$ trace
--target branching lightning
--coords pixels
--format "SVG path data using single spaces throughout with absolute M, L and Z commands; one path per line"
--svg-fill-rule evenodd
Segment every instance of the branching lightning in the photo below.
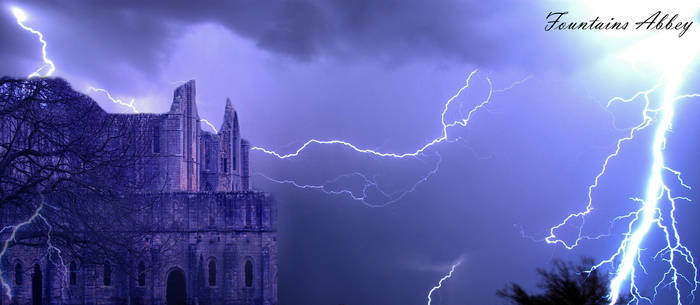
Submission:
M 139 113 L 134 104 L 135 100 L 131 99 L 128 103 L 123 101 L 120 99 L 113 97 L 110 93 L 110 92 L 105 89 L 100 88 L 96 88 L 92 86 L 88 86 L 88 92 L 99 92 L 105 94 L 105 95 L 108 99 L 114 103 L 128 108 L 134 112 L 135 113 Z
M 456 268 L 461 265 L 462 261 L 462 258 L 455 263 L 451 266 L 449 273 L 448 273 L 441 278 L 438 282 L 438 284 L 430 289 L 427 296 L 427 301 L 428 299 L 427 305 L 432 305 L 432 294 L 436 291 L 441 288 L 443 284 L 447 279 L 451 278 Z
M 312 139 L 305 142 L 294 151 L 289 153 L 281 153 L 260 147 L 254 147 L 250 149 L 262 152 L 280 159 L 287 159 L 299 157 L 305 150 L 310 149 L 312 145 L 336 145 L 345 147 L 355 152 L 376 157 L 400 159 L 409 158 L 419 158 L 427 153 L 430 148 L 442 142 L 454 142 L 460 140 L 460 137 L 450 137 L 449 130 L 456 126 L 465 127 L 469 124 L 476 113 L 481 110 L 487 110 L 487 106 L 492 100 L 494 93 L 505 92 L 525 82 L 533 76 L 528 76 L 511 84 L 507 87 L 500 89 L 494 89 L 490 78 L 485 78 L 489 86 L 488 92 L 483 100 L 466 112 L 460 111 L 461 117 L 453 121 L 448 121 L 446 117 L 455 100 L 466 90 L 470 87 L 470 83 L 479 70 L 475 69 L 469 73 L 463 86 L 444 103 L 440 121 L 442 127 L 440 135 L 413 151 L 405 152 L 384 152 L 373 149 L 361 148 L 349 142 L 336 139 L 326 140 Z M 376 180 L 370 178 L 363 174 L 357 173 L 342 175 L 320 184 L 309 184 L 299 183 L 293 180 L 276 179 L 260 174 L 259 175 L 275 183 L 287 184 L 304 189 L 315 189 L 330 195 L 346 195 L 353 200 L 361 202 L 370 207 L 383 207 L 397 202 L 415 190 L 417 186 L 426 181 L 438 171 L 440 165 L 441 157 L 436 163 L 434 167 L 410 186 L 399 191 L 390 193 L 382 190 Z M 350 176 L 357 177 L 363 180 L 363 187 L 359 194 L 348 189 L 336 190 L 330 190 L 329 186 Z M 380 204 L 369 202 L 367 192 L 368 188 L 374 188 L 385 198 Z
M 33 223 L 39 218 L 47 228 L 46 244 L 47 248 L 46 258 L 61 270 L 63 274 L 62 289 L 66 287 L 66 281 L 65 276 L 68 272 L 62 256 L 60 249 L 53 245 L 52 240 L 52 234 L 53 227 L 45 217 L 41 213 L 45 206 L 51 206 L 45 203 L 45 199 L 41 191 L 39 194 L 40 200 L 39 204 L 30 217 L 26 220 L 17 224 L 5 226 L 0 231 L 0 235 L 9 231 L 9 236 L 2 244 L 2 248 L 0 251 L 0 261 L 2 261 L 8 250 L 11 243 L 16 241 L 18 231 L 24 227 Z M 37 36 L 42 45 L 42 59 L 44 64 L 34 72 L 27 76 L 27 80 L 36 77 L 47 77 L 52 75 L 55 70 L 55 66 L 52 60 L 47 57 L 47 44 L 42 33 L 32 28 L 25 25 L 24 22 L 28 19 L 28 15 L 20 8 L 13 6 L 9 8 L 16 19 L 18 25 L 25 30 Z M 0 286 L 5 294 L 11 299 L 13 298 L 12 289 L 5 279 L 5 271 L 0 268 Z M 56 254 L 56 258 L 53 257 L 52 253 Z
M 291 185 L 298 188 L 319 190 L 330 195 L 346 195 L 353 200 L 361 202 L 370 207 L 382 207 L 399 201 L 415 190 L 417 186 L 424 182 L 438 171 L 441 157 L 436 153 L 439 159 L 434 168 L 421 177 L 414 183 L 408 187 L 396 192 L 388 192 L 382 189 L 376 180 L 358 172 L 339 176 L 320 184 L 303 184 L 293 180 L 276 179 L 260 173 L 258 175 L 272 182 Z M 363 154 L 367 154 L 379 157 L 398 158 L 418 158 L 434 145 L 444 142 L 451 142 L 460 138 L 451 139 L 448 132 L 450 128 L 458 126 L 465 127 L 469 124 L 474 114 L 479 110 L 485 108 L 492 98 L 493 94 L 507 91 L 527 81 L 532 75 L 515 82 L 505 88 L 495 90 L 489 77 L 485 78 L 489 85 L 489 90 L 486 98 L 481 102 L 462 115 L 461 119 L 449 122 L 445 118 L 451 105 L 465 90 L 469 88 L 471 79 L 479 71 L 475 69 L 468 75 L 464 85 L 445 103 L 441 115 L 442 132 L 439 136 L 412 152 L 399 153 L 389 152 L 382 152 L 371 149 L 363 149 L 349 142 L 340 140 L 324 140 L 312 139 L 307 141 L 292 153 L 284 154 L 260 147 L 252 147 L 251 150 L 258 151 L 283 159 L 298 157 L 301 153 L 313 144 L 341 145 Z M 348 189 L 334 190 L 329 190 L 330 185 L 348 177 L 356 177 L 362 180 L 363 186 L 359 194 Z M 134 104 L 134 99 L 126 102 L 111 95 L 107 90 L 90 86 L 87 91 L 102 93 L 114 103 L 127 107 L 135 113 L 139 113 Z M 378 204 L 368 202 L 368 192 L 370 188 L 378 191 L 385 199 L 382 203 Z M 206 119 L 200 117 L 200 122 L 204 123 L 217 133 L 216 127 Z
M 52 206 L 46 203 L 43 194 L 39 193 L 40 203 L 29 218 L 24 221 L 14 225 L 9 225 L 4 227 L 0 230 L 0 234 L 7 232 L 9 232 L 9 236 L 2 244 L 2 248 L 0 251 L 0 262 L 8 252 L 11 242 L 16 242 L 17 232 L 24 227 L 32 224 L 39 220 L 47 227 L 46 248 L 47 252 L 45 256 L 51 263 L 58 267 L 62 274 L 62 289 L 68 286 L 67 284 L 65 276 L 68 270 L 63 258 L 61 250 L 52 243 L 51 235 L 53 227 L 46 218 L 41 213 L 45 206 L 51 207 Z M 12 290 L 5 277 L 5 271 L 0 268 L 0 286 L 10 300 L 13 298 Z M 55 259 L 52 253 L 57 254 Z
M 684 79 L 684 72 L 694 59 L 698 50 L 697 46 L 693 46 L 687 56 L 668 55 L 675 56 L 663 65 L 664 73 L 654 86 L 647 90 L 638 92 L 629 98 L 616 97 L 608 101 L 607 108 L 616 103 L 628 103 L 643 99 L 642 122 L 631 128 L 626 136 L 617 140 L 616 149 L 605 158 L 601 169 L 588 189 L 586 207 L 584 211 L 571 214 L 560 223 L 550 229 L 549 234 L 545 239 L 546 243 L 562 245 L 568 249 L 573 249 L 582 241 L 588 239 L 597 239 L 605 235 L 591 237 L 583 234 L 585 219 L 593 210 L 593 191 L 600 186 L 599 181 L 605 174 L 610 161 L 618 157 L 624 144 L 633 140 L 641 131 L 653 128 L 650 149 L 652 158 L 646 190 L 643 198 L 631 198 L 641 206 L 636 210 L 624 215 L 614 218 L 613 222 L 628 220 L 627 229 L 617 250 L 608 258 L 591 267 L 591 271 L 604 266 L 609 266 L 613 271 L 609 289 L 609 305 L 617 304 L 624 294 L 628 293 L 631 297 L 629 303 L 637 304 L 641 301 L 653 302 L 662 288 L 671 288 L 675 296 L 676 304 L 682 304 L 684 297 L 683 281 L 688 285 L 688 296 L 694 299 L 694 295 L 698 288 L 698 272 L 692 252 L 683 244 L 677 227 L 676 210 L 678 201 L 691 201 L 687 197 L 675 195 L 671 182 L 689 190 L 691 188 L 683 179 L 680 171 L 675 170 L 668 166 L 664 153 L 667 142 L 666 134 L 671 130 L 678 100 L 700 96 L 700 94 L 678 94 Z M 641 255 L 646 248 L 641 247 L 653 228 L 659 229 L 666 241 L 656 252 L 653 258 L 661 260 L 667 267 L 666 271 L 654 287 L 653 296 L 644 295 L 638 285 L 639 273 L 647 273 Z M 567 242 L 557 235 L 559 229 L 566 225 L 570 225 L 573 220 L 579 220 L 578 234 L 573 242 Z M 653 102 L 649 94 L 661 92 L 660 100 Z M 664 177 L 675 177 L 670 181 L 666 181 Z M 686 268 L 689 272 L 683 273 L 681 268 Z
M 55 70 L 55 66 L 52 60 L 49 59 L 47 55 L 47 44 L 42 33 L 32 28 L 25 25 L 24 22 L 28 19 L 28 15 L 21 9 L 13 6 L 10 9 L 15 18 L 18 25 L 25 30 L 30 32 L 38 37 L 38 39 L 42 45 L 42 55 L 43 65 L 34 72 L 30 74 L 27 78 L 38 77 L 47 77 L 52 75 Z
M 326 140 L 310 139 L 300 146 L 296 151 L 286 154 L 281 154 L 274 151 L 259 147 L 254 147 L 250 150 L 257 150 L 269 155 L 272 155 L 280 159 L 284 159 L 298 157 L 302 152 L 313 144 L 324 144 L 341 145 L 363 154 L 369 154 L 380 157 L 402 158 L 411 157 L 415 157 L 422 153 L 429 148 L 441 142 L 449 141 L 448 134 L 448 129 L 459 125 L 463 127 L 467 126 L 475 112 L 484 107 L 490 102 L 494 91 L 491 80 L 487 78 L 490 88 L 487 98 L 482 102 L 470 110 L 464 118 L 449 123 L 445 121 L 445 117 L 452 102 L 461 95 L 462 92 L 469 88 L 471 78 L 479 71 L 475 69 L 468 76 L 464 86 L 459 89 L 457 93 L 447 100 L 442 111 L 441 116 L 442 131 L 440 137 L 438 137 L 412 152 L 399 153 L 387 152 L 380 152 L 372 149 L 360 148 L 349 142 L 335 139 L 331 140 Z
M 134 104 L 136 100 L 132 98 L 128 103 L 111 95 L 111 93 L 105 89 L 100 88 L 96 88 L 91 86 L 87 88 L 89 92 L 99 92 L 104 94 L 108 99 L 114 103 L 128 108 L 135 113 L 141 113 L 137 109 Z M 200 118 L 200 121 L 204 123 L 212 129 L 214 133 L 218 133 L 218 132 L 214 125 L 210 122 L 204 118 Z
M 640 206 L 637 210 L 615 218 L 612 222 L 627 221 L 627 230 L 616 252 L 607 259 L 592 267 L 591 270 L 610 265 L 614 271 L 609 290 L 609 301 L 611 305 L 617 303 L 624 291 L 633 296 L 630 302 L 653 301 L 660 289 L 670 288 L 675 292 L 677 304 L 682 304 L 682 282 L 691 286 L 688 292 L 692 297 L 698 288 L 698 271 L 691 251 L 682 244 L 675 213 L 678 201 L 691 201 L 686 197 L 677 195 L 672 190 L 672 182 L 690 190 L 680 172 L 668 166 L 664 154 L 667 132 L 671 130 L 677 103 L 682 99 L 700 97 L 700 94 L 677 94 L 683 81 L 685 69 L 694 57 L 681 58 L 666 68 L 665 72 L 656 84 L 647 90 L 638 92 L 629 98 L 615 97 L 607 102 L 608 107 L 615 103 L 629 103 L 642 99 L 644 106 L 639 124 L 631 128 L 625 136 L 617 140 L 614 151 L 606 156 L 600 170 L 588 187 L 586 207 L 583 211 L 570 214 L 560 223 L 551 228 L 545 242 L 552 244 L 559 244 L 570 250 L 576 247 L 584 240 L 597 239 L 602 236 L 586 236 L 583 232 L 586 217 L 594 210 L 593 193 L 599 186 L 610 162 L 619 157 L 624 145 L 633 140 L 642 131 L 654 128 L 651 146 L 652 159 L 646 191 L 643 198 L 632 198 Z M 310 139 L 292 152 L 282 153 L 260 147 L 251 149 L 281 159 L 297 158 L 305 151 L 316 145 L 339 145 L 361 154 L 384 158 L 421 158 L 432 147 L 443 142 L 452 142 L 459 139 L 448 135 L 452 127 L 466 127 L 477 112 L 486 108 L 491 101 L 493 94 L 506 91 L 526 81 L 530 76 L 503 89 L 494 89 L 491 80 L 487 77 L 489 91 L 486 98 L 456 120 L 447 122 L 446 117 L 451 105 L 470 85 L 470 81 L 477 72 L 477 69 L 468 74 L 464 85 L 444 103 L 441 118 L 442 129 L 440 135 L 414 150 L 406 152 L 388 152 L 360 147 L 346 141 L 335 139 L 326 140 Z M 442 160 L 437 152 L 438 159 L 434 167 L 409 187 L 395 192 L 383 191 L 376 178 L 357 172 L 342 175 L 319 184 L 302 184 L 292 180 L 279 180 L 260 174 L 259 175 L 273 182 L 292 185 L 302 189 L 314 189 L 330 195 L 342 195 L 371 207 L 382 207 L 396 202 L 415 190 L 417 186 L 426 181 L 438 171 Z M 658 229 L 664 236 L 666 242 L 653 257 L 662 261 L 669 267 L 654 287 L 654 294 L 650 297 L 642 295 L 637 285 L 638 273 L 646 271 L 641 259 L 642 245 L 651 229 Z M 20 223 L 3 227 L 0 233 L 9 233 L 9 237 L 3 243 L 0 259 L 5 256 L 9 246 L 15 239 L 20 229 L 40 219 L 47 228 L 47 259 L 66 270 L 60 250 L 51 243 L 52 226 L 41 213 L 44 206 L 43 201 L 28 219 Z M 27 78 L 52 76 L 56 69 L 54 63 L 47 55 L 47 43 L 42 33 L 24 24 L 28 16 L 21 8 L 11 7 L 11 11 L 20 27 L 36 36 L 42 45 L 42 65 Z M 558 236 L 559 230 L 575 220 L 580 221 L 576 238 L 572 241 L 567 241 Z M 103 93 L 114 103 L 126 107 L 135 113 L 139 113 L 132 99 L 128 102 L 115 98 L 105 89 L 89 87 L 87 91 Z M 441 288 L 444 282 L 451 278 L 456 268 L 461 264 L 461 260 L 451 266 L 449 273 L 443 276 L 427 295 L 428 305 L 432 305 L 432 294 Z M 360 180 L 362 186 L 358 192 L 344 188 L 335 189 L 334 185 L 346 179 Z M 368 192 L 371 188 L 376 190 L 386 199 L 380 204 L 368 202 Z M 0 283 L 8 296 L 12 298 L 10 286 L 5 280 L 5 272 L 0 269 Z M 660 103 L 654 103 L 650 95 L 664 88 Z M 207 119 L 199 119 L 217 133 L 217 129 Z M 681 273 L 681 264 L 690 269 L 690 274 Z M 664 175 L 675 177 L 674 181 L 664 181 Z
M 319 190 L 327 194 L 338 195 L 346 195 L 371 207 L 379 207 L 389 205 L 402 199 L 405 195 L 414 191 L 418 185 L 426 181 L 438 171 L 442 160 L 438 152 L 434 152 L 438 159 L 433 169 L 421 177 L 412 185 L 404 189 L 394 192 L 385 192 L 379 185 L 375 177 L 371 177 L 358 172 L 343 175 L 319 185 L 303 185 L 291 180 L 278 180 L 259 174 L 274 182 L 293 185 L 300 188 Z M 445 103 L 441 116 L 442 131 L 440 136 L 425 144 L 414 151 L 404 153 L 384 152 L 360 148 L 349 142 L 338 140 L 323 140 L 311 139 L 305 143 L 293 153 L 283 154 L 259 147 L 251 148 L 282 159 L 296 157 L 313 144 L 326 144 L 341 145 L 363 154 L 368 154 L 379 157 L 402 158 L 412 157 L 419 158 L 430 148 L 438 143 L 456 141 L 460 138 L 450 139 L 448 132 L 450 128 L 458 126 L 465 127 L 471 120 L 474 114 L 479 110 L 486 107 L 495 92 L 504 92 L 526 81 L 530 76 L 520 81 L 515 82 L 506 88 L 494 90 L 490 78 L 486 78 L 489 85 L 489 91 L 487 97 L 465 114 L 460 111 L 461 119 L 449 122 L 445 118 L 452 103 L 457 98 L 469 87 L 471 79 L 478 71 L 474 70 L 468 76 L 464 85 Z M 51 239 L 52 227 L 47 220 L 41 213 L 44 206 L 42 195 L 42 202 L 31 217 L 25 221 L 18 224 L 4 227 L 0 233 L 11 232 L 9 238 L 4 241 L 0 259 L 4 256 L 9 246 L 20 229 L 41 219 L 48 229 L 47 234 L 47 257 L 55 266 L 60 266 L 65 275 L 67 270 L 59 249 L 52 244 Z M 12 6 L 11 10 L 16 19 L 19 26 L 37 36 L 42 45 L 42 57 L 44 64 L 27 77 L 49 77 L 55 70 L 55 65 L 47 56 L 47 44 L 42 33 L 27 26 L 22 23 L 29 18 L 24 11 Z M 106 89 L 89 86 L 88 92 L 103 93 L 111 102 L 125 107 L 135 113 L 141 112 L 136 108 L 134 98 L 127 102 L 115 97 Z M 346 178 L 359 178 L 363 185 L 359 194 L 347 189 L 331 190 L 330 185 Z M 451 266 L 450 273 L 441 278 L 438 284 L 428 292 L 428 305 L 432 302 L 432 294 L 442 286 L 444 281 L 451 277 L 456 267 L 460 265 L 461 260 Z M 369 188 L 379 192 L 386 200 L 381 204 L 373 204 L 367 201 Z M 0 280 L 3 288 L 11 300 L 12 296 L 11 286 L 4 281 L 4 272 L 0 271 Z M 217 129 L 206 119 L 199 120 L 206 124 L 217 134 Z M 53 258 L 52 253 L 56 253 L 57 261 Z
M 432 175 L 436 174 L 442 161 L 440 155 L 436 153 L 438 160 L 435 164 L 435 167 L 424 175 L 413 184 L 406 188 L 395 192 L 388 192 L 382 189 L 374 176 L 371 178 L 364 174 L 358 172 L 342 175 L 318 185 L 308 184 L 300 184 L 293 180 L 280 180 L 272 178 L 260 173 L 257 174 L 271 181 L 276 183 L 293 185 L 298 188 L 305 189 L 311 189 L 318 190 L 329 195 L 346 195 L 351 199 L 355 201 L 359 201 L 369 207 L 384 207 L 397 202 L 404 198 L 407 194 L 412 193 L 421 184 L 427 181 Z M 332 190 L 331 187 L 342 180 L 356 178 L 360 179 L 363 185 L 359 194 L 348 189 Z M 375 189 L 386 199 L 380 204 L 372 203 L 368 201 L 368 190 Z
M 463 115 L 461 119 L 449 122 L 445 118 L 451 105 L 469 86 L 472 78 L 479 70 L 473 70 L 467 77 L 465 83 L 444 105 L 441 115 L 442 132 L 439 136 L 413 151 L 401 153 L 389 152 L 382 152 L 371 149 L 361 148 L 349 142 L 335 139 L 331 140 L 324 140 L 312 139 L 307 141 L 292 153 L 284 154 L 260 147 L 254 147 L 250 149 L 283 159 L 297 157 L 305 150 L 314 144 L 341 145 L 363 154 L 367 154 L 379 157 L 400 158 L 412 157 L 417 158 L 427 150 L 436 144 L 455 141 L 460 138 L 450 139 L 448 132 L 450 128 L 458 126 L 465 127 L 471 120 L 474 114 L 479 110 L 486 107 L 491 100 L 493 94 L 506 91 L 527 81 L 531 76 L 513 83 L 508 87 L 500 89 L 494 89 L 490 78 L 486 78 L 489 85 L 489 91 L 486 98 Z M 384 206 L 395 202 L 401 199 L 407 194 L 415 190 L 416 186 L 424 182 L 438 170 L 440 161 L 438 161 L 435 167 L 417 180 L 413 185 L 400 192 L 389 193 L 381 189 L 375 179 L 371 179 L 365 175 L 357 173 L 350 174 L 363 179 L 364 185 L 360 195 L 354 194 L 351 190 L 327 191 L 328 184 L 344 177 L 340 176 L 325 183 L 317 185 L 301 184 L 291 180 L 278 180 L 264 175 L 260 175 L 273 182 L 288 184 L 305 189 L 315 189 L 323 191 L 328 194 L 347 194 L 354 200 L 360 201 L 369 206 Z M 135 113 L 140 113 L 135 104 L 135 100 L 125 101 L 115 97 L 105 89 L 91 86 L 87 88 L 88 92 L 103 93 L 111 102 L 125 107 Z M 12 7 L 12 10 L 21 26 L 39 36 L 43 46 L 45 62 L 50 63 L 51 69 L 45 76 L 50 75 L 55 69 L 52 62 L 46 58 L 46 43 L 41 33 L 32 29 L 28 29 L 20 22 L 27 19 L 27 15 L 21 9 Z M 373 188 L 386 198 L 383 204 L 372 204 L 368 202 L 366 190 Z M 208 119 L 201 118 L 200 121 L 207 125 L 217 134 L 218 130 Z
M 18 224 L 5 226 L 0 232 L 1 234 L 7 231 L 11 232 L 10 233 L 9 237 L 4 241 L 2 249 L 0 253 L 0 260 L 6 255 L 10 245 L 14 241 L 16 241 L 16 236 L 18 231 L 23 227 L 29 225 L 34 222 L 38 218 L 43 218 L 40 213 L 43 208 L 43 204 L 40 204 L 31 216 L 26 220 Z M 11 299 L 13 298 L 12 290 L 8 283 L 6 282 L 5 277 L 5 271 L 0 268 L 0 282 L 7 296 Z
M 654 135 L 652 146 L 653 161 L 646 193 L 641 208 L 630 225 L 630 229 L 617 252 L 611 259 L 621 255 L 621 259 L 616 276 L 612 279 L 610 289 L 610 301 L 612 305 L 617 302 L 624 281 L 630 279 L 630 292 L 635 298 L 641 297 L 634 283 L 635 265 L 638 261 L 640 246 L 652 226 L 656 225 L 665 233 L 666 247 L 657 252 L 669 265 L 669 269 L 657 286 L 662 285 L 668 277 L 677 295 L 677 303 L 681 304 L 681 294 L 678 283 L 679 274 L 676 264 L 676 254 L 680 255 L 693 268 L 691 295 L 697 288 L 697 269 L 694 264 L 693 256 L 689 249 L 682 245 L 676 225 L 675 213 L 677 200 L 690 200 L 685 197 L 673 197 L 671 190 L 663 178 L 664 172 L 668 171 L 675 175 L 682 186 L 688 187 L 681 178 L 680 172 L 671 169 L 666 166 L 663 152 L 666 144 L 666 132 L 671 129 L 676 103 L 678 99 L 676 95 L 683 78 L 683 69 L 678 67 L 678 71 L 673 71 L 668 74 L 664 92 L 662 105 L 656 109 L 645 108 L 645 117 L 649 116 L 651 112 L 658 112 L 659 119 Z M 671 204 L 670 223 L 665 224 L 659 204 L 665 198 Z
M 600 186 L 600 180 L 606 172 L 609 162 L 613 159 L 619 156 L 623 144 L 634 139 L 636 134 L 647 127 L 652 123 L 652 119 L 646 111 L 642 115 L 642 122 L 630 129 L 627 135 L 617 140 L 616 149 L 605 158 L 601 169 L 595 177 L 593 184 L 588 186 L 586 210 L 572 214 L 568 216 L 560 223 L 550 229 L 550 235 L 544 240 L 548 243 L 560 244 L 570 250 L 578 246 L 581 241 L 585 239 L 596 239 L 601 236 L 591 237 L 583 235 L 583 224 L 579 225 L 578 235 L 572 244 L 557 238 L 556 231 L 567 224 L 572 220 L 577 219 L 584 221 L 586 216 L 590 214 L 593 210 L 593 191 Z M 645 109 L 649 109 L 651 102 L 649 95 L 657 90 L 663 84 L 661 78 L 653 87 L 645 91 L 639 92 L 629 98 L 614 97 L 607 102 L 607 108 L 616 101 L 623 102 L 631 102 L 641 97 L 644 99 Z

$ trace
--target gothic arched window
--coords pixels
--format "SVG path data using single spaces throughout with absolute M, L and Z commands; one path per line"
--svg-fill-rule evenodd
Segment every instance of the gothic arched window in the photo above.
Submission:
M 249 260 L 247 260 L 245 264 L 244 270 L 245 276 L 245 283 L 246 287 L 252 287 L 253 281 L 253 265 L 251 261 Z
M 42 305 L 43 295 L 43 277 L 40 265 L 35 263 L 34 267 L 34 271 L 32 275 L 32 287 L 31 291 L 32 299 L 32 305 Z
M 103 285 L 106 286 L 111 286 L 112 269 L 111 264 L 109 261 L 105 261 L 104 263 L 103 270 Z
M 146 284 L 146 270 L 144 262 L 140 262 L 138 266 L 138 286 L 145 286 Z
M 209 264 L 208 265 L 208 280 L 209 286 L 215 286 L 216 284 L 216 263 L 214 260 L 210 260 Z
M 69 284 L 72 285 L 76 285 L 77 283 L 77 266 L 75 262 L 76 261 L 72 261 L 69 266 Z
M 17 262 L 15 266 L 15 284 L 18 285 L 22 285 L 23 279 L 23 271 L 21 263 Z

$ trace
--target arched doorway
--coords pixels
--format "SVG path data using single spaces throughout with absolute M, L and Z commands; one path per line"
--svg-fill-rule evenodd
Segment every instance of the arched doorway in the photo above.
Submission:
M 40 266 L 35 263 L 34 268 L 32 275 L 32 305 L 42 305 L 42 278 L 43 278 Z
M 180 269 L 175 269 L 169 273 L 167 278 L 166 295 L 166 301 L 167 305 L 186 305 L 186 283 L 184 274 Z

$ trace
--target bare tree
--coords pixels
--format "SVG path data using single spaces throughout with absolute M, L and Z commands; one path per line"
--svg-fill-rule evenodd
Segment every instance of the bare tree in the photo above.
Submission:
M 609 284 L 609 280 L 600 274 L 599 270 L 589 270 L 593 264 L 593 260 L 589 259 L 582 259 L 581 265 L 576 265 L 570 262 L 565 262 L 558 260 L 553 261 L 553 267 L 549 270 L 540 268 L 536 270 L 541 279 L 537 286 L 543 291 L 538 294 L 531 294 L 527 292 L 518 284 L 512 283 L 497 292 L 497 295 L 507 300 L 512 304 L 517 305 L 605 305 L 609 304 L 607 297 Z M 626 304 L 627 300 L 622 299 L 617 304 Z
M 154 179 L 143 169 L 152 156 L 146 135 L 147 123 L 138 116 L 115 115 L 106 113 L 90 98 L 71 89 L 67 82 L 60 79 L 22 79 L 0 78 L 0 220 L 4 227 L 0 233 L 3 250 L 19 245 L 48 248 L 49 258 L 60 260 L 59 254 L 85 259 L 94 258 L 114 260 L 116 266 L 127 266 L 131 258 L 145 255 L 148 225 L 139 215 L 152 206 L 155 197 L 144 194 L 139 195 Z

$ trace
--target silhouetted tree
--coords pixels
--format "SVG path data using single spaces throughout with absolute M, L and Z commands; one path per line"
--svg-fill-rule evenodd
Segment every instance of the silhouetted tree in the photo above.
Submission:
M 497 295 L 515 305 L 609 305 L 608 294 L 609 280 L 597 270 L 589 271 L 594 261 L 590 259 L 582 259 L 581 265 L 576 265 L 570 262 L 555 260 L 551 269 L 538 268 L 537 272 L 541 279 L 537 286 L 543 291 L 538 294 L 531 294 L 525 291 L 519 284 L 513 283 L 498 291 Z M 627 300 L 622 297 L 618 304 L 626 304 Z
M 0 77 L 0 225 L 0 247 L 10 248 L 18 245 L 39 248 L 55 247 L 50 255 L 66 254 L 80 258 L 83 263 L 93 257 L 98 264 L 108 258 L 118 266 L 129 265 L 131 258 L 143 255 L 144 233 L 149 226 L 140 222 L 139 215 L 153 203 L 146 196 L 128 195 L 143 189 L 152 179 L 142 169 L 151 156 L 142 120 L 137 116 L 126 116 L 106 113 L 92 99 L 74 90 L 62 79 L 39 78 L 30 80 Z M 14 238 L 9 238 L 16 225 L 23 222 L 28 223 L 18 229 Z

